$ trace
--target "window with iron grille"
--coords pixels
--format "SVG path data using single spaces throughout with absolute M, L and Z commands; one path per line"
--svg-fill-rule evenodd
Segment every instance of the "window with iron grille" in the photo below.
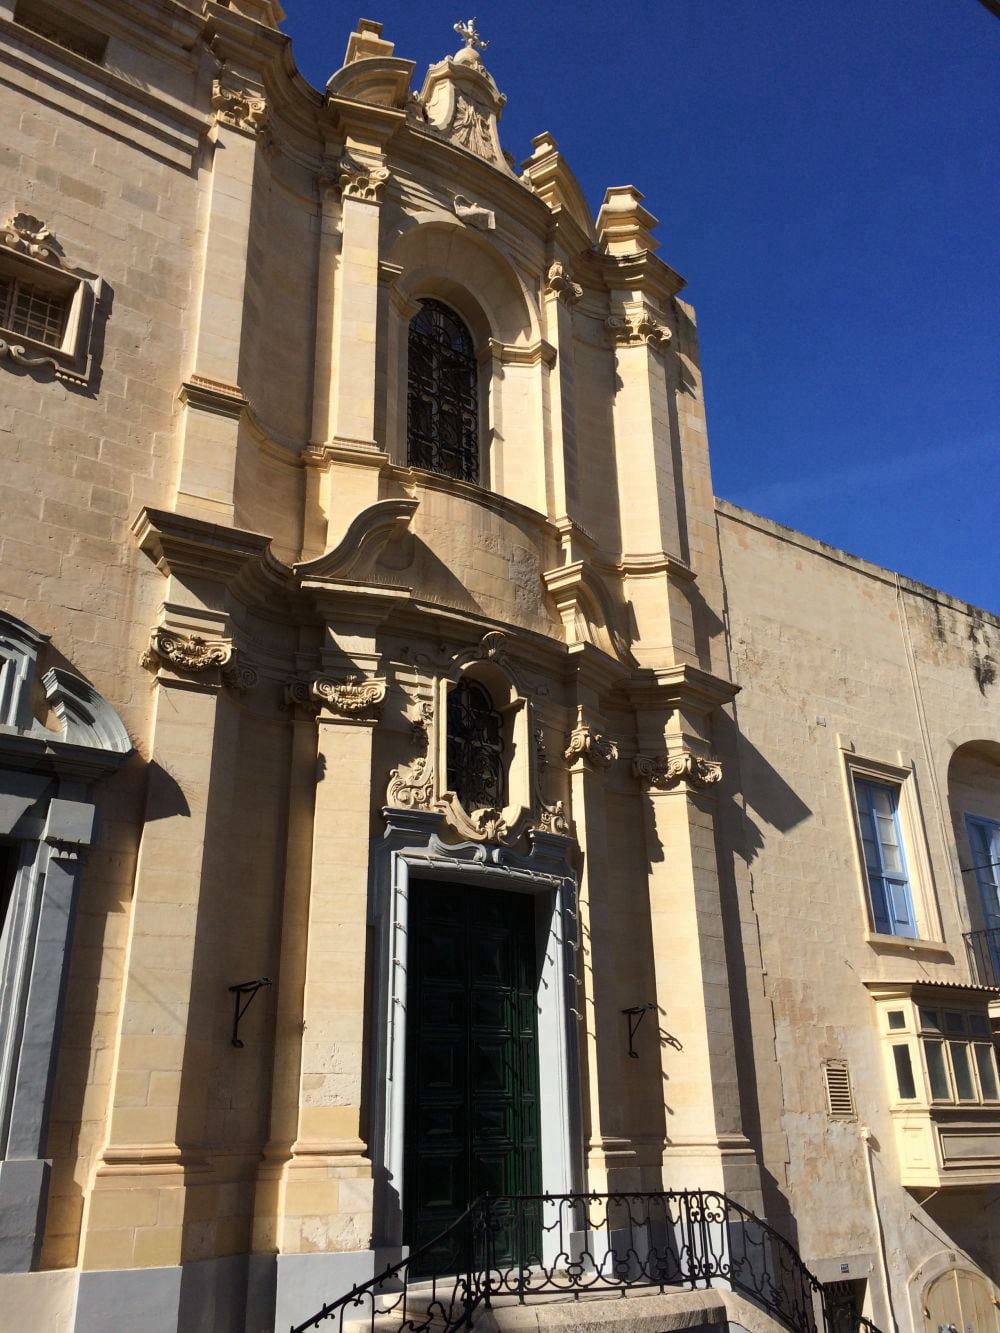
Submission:
M 479 482 L 479 428 L 478 367 L 473 340 L 467 326 L 453 310 L 436 300 L 426 299 L 410 324 L 408 343 L 408 464 L 473 483 Z
M 856 1112 L 847 1062 L 842 1060 L 831 1060 L 824 1063 L 824 1072 L 828 1114 L 831 1119 L 842 1120 L 852 1120 L 856 1118 Z
M 34 339 L 49 346 L 59 348 L 63 344 L 69 307 L 68 295 L 48 289 L 9 273 L 0 273 L 0 327 L 14 334 Z
M 465 677 L 457 684 L 448 696 L 447 715 L 447 778 L 449 790 L 454 791 L 466 812 L 487 808 L 502 809 L 506 800 L 503 731 L 503 716 L 495 707 L 488 691 L 480 682 Z

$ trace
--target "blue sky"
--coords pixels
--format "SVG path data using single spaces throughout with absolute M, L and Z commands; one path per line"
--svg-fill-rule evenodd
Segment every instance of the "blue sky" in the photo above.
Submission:
M 596 211 L 607 185 L 635 184 L 660 222 L 661 256 L 684 275 L 698 313 L 715 486 L 719 495 L 993 611 L 1000 611 L 1000 25 L 978 0 L 641 0 L 627 5 L 478 0 L 476 25 L 491 42 L 485 61 L 508 100 L 501 125 L 503 143 L 521 162 L 542 129 L 553 133 Z M 437 1 L 365 0 L 364 17 L 382 20 L 398 54 L 417 61 L 417 88 L 428 64 L 459 47 L 451 24 L 468 13 Z M 357 12 L 325 0 L 284 0 L 297 66 L 316 87 L 340 64 Z

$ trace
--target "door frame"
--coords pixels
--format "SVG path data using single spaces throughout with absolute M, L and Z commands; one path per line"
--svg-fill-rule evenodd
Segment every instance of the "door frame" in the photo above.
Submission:
M 454 882 L 474 892 L 479 886 L 527 894 L 535 899 L 536 942 L 538 947 L 538 1045 L 541 1172 L 543 1193 L 564 1194 L 581 1189 L 583 1160 L 576 961 L 579 947 L 577 881 L 568 858 L 577 845 L 573 839 L 535 830 L 529 831 L 530 855 L 524 856 L 497 845 L 476 843 L 447 844 L 439 840 L 440 814 L 389 808 L 386 833 L 373 849 L 370 912 L 376 955 L 372 1015 L 372 1155 L 375 1175 L 374 1236 L 378 1265 L 402 1255 L 406 1057 L 406 960 L 408 887 L 412 879 L 426 878 Z

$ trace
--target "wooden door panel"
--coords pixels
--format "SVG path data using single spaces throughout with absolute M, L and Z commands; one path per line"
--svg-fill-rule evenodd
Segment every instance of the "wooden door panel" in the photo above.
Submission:
M 418 881 L 410 885 L 408 961 L 406 1131 L 404 1174 L 404 1238 L 412 1249 L 436 1235 L 480 1194 L 539 1193 L 541 1177 L 539 1116 L 534 902 L 524 895 Z M 519 1240 L 507 1226 L 498 1238 L 498 1260 L 511 1263 Z M 440 1270 L 444 1255 L 435 1254 L 422 1271 Z M 527 1226 L 534 1246 L 535 1221 Z

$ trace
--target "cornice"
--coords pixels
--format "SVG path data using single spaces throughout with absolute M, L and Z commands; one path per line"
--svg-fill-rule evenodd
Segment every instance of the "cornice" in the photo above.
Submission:
M 634 673 L 624 687 L 630 703 L 636 708 L 682 708 L 704 713 L 732 702 L 741 688 L 729 680 L 687 663 L 680 663 L 675 665 L 647 669 Z
M 164 575 L 189 575 L 215 578 L 228 585 L 237 577 L 249 562 L 261 560 L 269 550 L 271 538 L 258 533 L 211 523 L 186 515 L 147 507 L 142 509 L 130 525 L 140 548 Z
M 633 292 L 658 295 L 665 300 L 672 300 L 686 285 L 686 280 L 662 260 L 650 251 L 640 251 L 633 254 L 619 255 L 595 254 L 595 260 L 599 263 L 605 286 L 611 291 L 626 289 Z

